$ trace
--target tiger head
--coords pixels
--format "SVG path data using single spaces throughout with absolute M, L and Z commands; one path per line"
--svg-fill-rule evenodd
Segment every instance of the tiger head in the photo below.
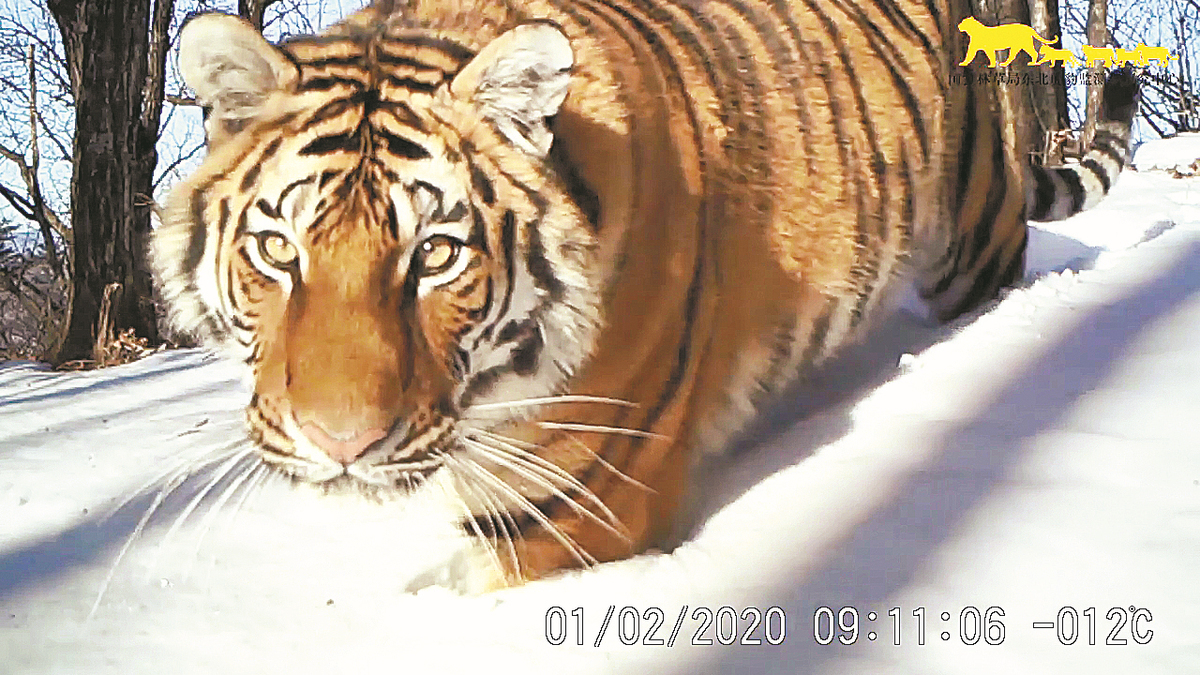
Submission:
M 248 363 L 254 390 L 246 419 L 264 458 L 300 480 L 397 488 L 435 470 L 457 451 L 466 427 L 487 428 L 520 416 L 521 402 L 558 393 L 589 354 L 600 321 L 593 228 L 554 169 L 550 123 L 566 98 L 574 54 L 565 36 L 550 23 L 521 24 L 476 49 L 433 33 L 384 23 L 345 27 L 328 35 L 272 45 L 241 19 L 209 13 L 188 21 L 180 38 L 180 69 L 207 110 L 208 156 L 194 174 L 172 191 L 152 243 L 152 263 L 175 324 Z

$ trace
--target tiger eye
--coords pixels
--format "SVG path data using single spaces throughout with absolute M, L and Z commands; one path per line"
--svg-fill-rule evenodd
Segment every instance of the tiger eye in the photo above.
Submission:
M 421 273 L 427 275 L 435 274 L 443 272 L 450 268 L 458 257 L 460 250 L 460 243 L 448 237 L 442 236 L 434 236 L 422 243 L 420 251 L 421 255 Z
M 298 253 L 294 245 L 289 242 L 284 236 L 277 234 L 267 234 L 259 238 L 260 250 L 265 260 L 271 265 L 282 268 L 292 265 L 297 259 Z

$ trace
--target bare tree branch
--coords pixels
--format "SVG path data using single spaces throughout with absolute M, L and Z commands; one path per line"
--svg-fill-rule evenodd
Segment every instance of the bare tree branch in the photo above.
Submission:
M 29 218 L 38 224 L 51 268 L 63 276 L 67 276 L 67 269 L 59 255 L 55 234 L 67 240 L 69 235 L 57 215 L 45 201 L 38 174 L 41 159 L 38 140 L 37 83 L 35 60 L 35 46 L 31 43 L 28 48 L 29 96 L 28 114 L 30 139 L 30 159 L 0 145 L 0 155 L 17 166 L 30 197 L 24 201 L 27 205 L 24 210 L 18 207 L 17 196 L 5 187 L 3 195 L 23 216 Z
M 158 178 L 155 182 L 154 188 L 158 189 L 162 181 L 166 179 L 170 174 L 182 164 L 192 159 L 206 149 L 206 144 L 202 142 L 196 144 L 187 152 L 181 154 L 171 161 L 169 165 L 163 168 Z
M 4 197 L 22 217 L 31 220 L 35 220 L 33 204 L 23 196 L 0 184 L 0 196 Z M 3 153 L 7 158 L 8 154 L 7 149 L 0 147 L 0 153 Z

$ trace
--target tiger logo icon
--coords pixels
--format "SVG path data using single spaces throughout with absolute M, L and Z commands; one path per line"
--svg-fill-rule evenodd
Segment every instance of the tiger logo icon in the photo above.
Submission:
M 968 16 L 958 24 L 959 30 L 967 34 L 969 39 L 967 55 L 958 65 L 968 66 L 982 50 L 987 53 L 990 68 L 1010 65 L 1019 53 L 1025 53 L 1029 58 L 1030 63 L 1038 62 L 1037 44 L 1036 40 L 1046 44 L 1055 44 L 1059 38 L 1048 39 L 1042 37 L 1030 26 L 1018 23 L 1003 24 L 995 26 L 984 25 L 972 16 Z M 1010 56 L 1002 63 L 997 66 L 997 53 L 1007 49 Z
M 1179 57 L 1171 55 L 1167 48 L 1159 46 L 1155 47 L 1149 47 L 1139 42 L 1136 51 L 1140 58 L 1140 65 L 1149 65 L 1149 61 L 1156 60 L 1158 64 L 1164 66 L 1168 65 L 1171 60 L 1178 60 Z
M 1052 65 L 1065 65 L 1068 63 L 1075 67 L 1079 67 L 1080 63 L 1070 50 L 1051 47 L 1048 45 L 1042 45 L 1040 49 L 1041 58 L 1038 60 L 1031 62 L 1031 65 L 1039 65 L 1049 63 Z
M 1142 66 L 1146 65 L 1144 60 L 1138 50 L 1128 50 L 1119 48 L 1115 48 L 1115 61 L 1117 67 L 1123 67 L 1131 64 L 1133 65 Z
M 1088 67 L 1093 67 L 1103 62 L 1107 67 L 1113 67 L 1117 59 L 1117 55 L 1115 51 L 1112 47 L 1095 47 L 1088 45 L 1082 45 L 1081 49 L 1085 60 Z

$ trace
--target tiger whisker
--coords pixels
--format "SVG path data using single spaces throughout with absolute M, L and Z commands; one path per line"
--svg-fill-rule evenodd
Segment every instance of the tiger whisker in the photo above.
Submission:
M 245 441 L 240 439 L 235 441 L 193 456 L 184 457 L 173 463 L 127 495 L 100 516 L 102 521 L 110 518 L 134 500 L 145 494 L 154 487 L 162 484 L 180 471 L 188 471 L 188 468 L 208 464 L 211 458 L 223 456 L 225 452 L 236 448 Z
M 616 467 L 593 449 L 573 435 L 568 433 L 565 437 L 576 446 L 589 454 L 601 465 L 628 483 L 645 491 L 650 494 L 657 494 L 657 490 L 634 478 Z
M 492 493 L 480 484 L 480 493 L 476 495 L 482 501 L 489 520 L 492 524 L 494 531 L 498 534 L 503 532 L 503 538 L 512 564 L 512 568 L 519 578 L 520 575 L 520 564 L 513 538 L 513 531 L 520 537 L 520 531 L 508 510 L 501 507 L 492 497 Z M 505 570 L 501 569 L 502 577 Z M 511 524 L 512 530 L 508 529 Z
M 239 472 L 220 493 L 199 524 L 199 533 L 190 560 L 198 560 L 203 543 L 221 511 L 242 485 L 254 475 L 262 462 L 261 458 L 249 453 L 241 458 L 243 467 Z M 190 576 L 190 564 L 182 576 L 186 578 Z M 248 455 L 250 461 L 245 461 Z
M 260 460 L 256 467 L 251 472 L 253 475 L 243 492 L 232 506 L 229 519 L 226 524 L 226 527 L 230 527 L 236 520 L 242 509 L 248 502 L 251 496 L 255 494 L 266 482 L 273 473 L 270 467 Z
M 590 447 L 571 434 L 566 434 L 566 438 L 590 455 L 600 464 L 626 482 L 647 492 L 653 494 L 657 491 L 618 469 Z M 483 434 L 501 442 L 524 448 L 531 451 L 544 449 L 544 446 L 497 433 L 480 429 L 470 429 L 474 433 Z
M 454 493 L 455 501 L 460 505 L 465 519 L 476 538 L 485 545 L 488 555 L 499 574 L 504 577 L 504 569 L 495 545 L 490 538 L 485 535 L 470 508 L 457 487 L 450 487 L 450 491 Z M 452 471 L 453 475 L 458 479 L 454 482 L 468 489 L 472 487 L 463 471 Z M 447 454 L 445 458 L 448 467 L 457 467 L 468 468 L 462 461 Z
M 629 428 L 587 424 L 546 421 L 536 421 L 533 423 L 544 429 L 596 433 L 604 433 L 667 441 L 673 440 L 665 435 L 647 431 Z
M 564 481 L 569 486 L 593 498 L 598 507 L 605 509 L 602 501 L 585 485 L 573 475 L 561 467 L 531 451 L 512 443 L 505 437 L 480 430 L 468 429 L 467 438 L 482 443 L 485 439 L 498 444 L 502 447 L 488 446 L 492 450 L 502 451 L 515 458 L 519 458 L 553 474 Z M 481 438 L 471 438 L 471 433 L 479 432 Z M 543 449 L 542 446 L 533 445 L 534 449 Z M 614 523 L 617 519 L 613 516 Z
M 160 548 L 171 540 L 186 520 L 219 482 L 228 476 L 231 471 L 252 452 L 254 448 L 246 448 L 231 455 L 223 464 L 213 471 L 211 478 L 206 483 L 179 513 L 160 541 Z
M 109 570 L 101 584 L 86 620 L 90 620 L 95 614 L 114 576 L 117 569 L 154 514 L 172 493 L 192 476 L 194 464 L 190 463 L 177 469 L 155 495 L 151 503 L 139 520 L 119 551 Z
M 558 395 L 537 397 L 471 405 L 463 412 L 468 413 L 473 411 L 494 410 L 504 410 L 515 408 L 560 403 L 599 403 L 631 407 L 639 407 L 639 404 L 621 399 L 607 397 L 584 395 Z
M 465 465 L 470 464 L 482 479 L 492 484 L 499 493 L 512 499 L 527 514 L 546 529 L 551 536 L 569 551 L 580 565 L 586 567 L 597 564 L 597 560 L 555 524 L 534 504 L 512 487 L 504 482 L 473 460 L 458 460 Z
M 551 482 L 554 475 L 537 471 L 540 467 L 521 464 L 519 458 L 471 439 L 465 439 L 468 449 L 479 453 L 491 460 L 503 465 L 525 478 L 546 489 L 553 496 L 564 502 L 575 512 L 591 520 L 622 540 L 630 541 L 627 529 L 593 492 L 574 480 L 583 496 L 601 508 L 604 518 L 582 505 Z

